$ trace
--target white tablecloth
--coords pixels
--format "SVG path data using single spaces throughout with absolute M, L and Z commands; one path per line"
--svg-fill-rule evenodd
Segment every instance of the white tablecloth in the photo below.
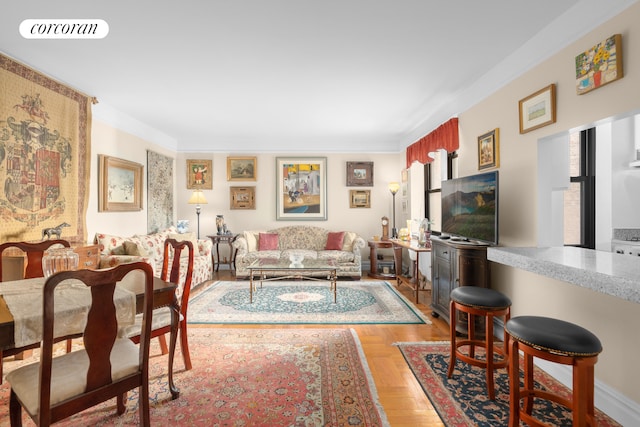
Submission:
M 14 281 L 0 282 L 0 293 L 3 297 L 14 319 L 15 331 L 14 341 L 15 347 L 21 347 L 40 342 L 42 338 L 42 290 L 45 280 L 44 278 L 35 278 Z M 55 292 L 55 313 L 54 336 L 59 337 L 74 334 L 82 333 L 86 324 L 86 318 L 91 302 L 91 296 L 90 289 L 81 282 L 69 280 L 58 285 Z M 136 305 L 136 297 L 135 293 L 117 285 L 114 296 L 119 327 L 134 324 Z

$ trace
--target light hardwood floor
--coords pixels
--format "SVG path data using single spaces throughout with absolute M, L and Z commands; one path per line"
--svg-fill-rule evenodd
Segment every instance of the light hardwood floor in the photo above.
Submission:
M 417 306 L 431 321 L 432 325 L 306 325 L 297 325 L 285 326 L 290 328 L 321 327 L 351 327 L 357 332 L 375 382 L 380 401 L 383 406 L 391 427 L 444 426 L 406 363 L 399 350 L 393 343 L 400 342 L 435 341 L 449 340 L 449 325 L 441 319 L 431 316 L 431 310 L 427 304 L 430 299 L 430 292 L 421 293 L 420 302 Z M 234 276 L 227 270 L 214 272 L 214 280 L 235 280 Z M 401 286 L 400 290 L 410 301 L 414 301 L 413 293 L 407 286 Z M 256 325 L 246 326 L 232 325 L 239 328 L 267 327 L 282 328 L 282 325 Z M 364 275 L 362 280 L 371 280 Z

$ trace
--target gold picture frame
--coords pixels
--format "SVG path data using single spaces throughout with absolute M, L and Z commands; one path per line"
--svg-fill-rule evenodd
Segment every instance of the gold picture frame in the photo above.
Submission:
M 257 157 L 227 157 L 227 181 L 256 181 L 257 177 Z
M 209 190 L 213 189 L 212 182 L 213 181 L 212 160 L 202 159 L 187 159 L 187 189 L 204 189 Z
M 371 208 L 370 199 L 370 190 L 350 190 L 350 208 Z
M 519 101 L 519 113 L 520 135 L 542 127 L 556 122 L 556 93 L 555 84 L 552 84 L 526 97 Z
M 139 211 L 143 209 L 142 192 L 143 185 L 142 178 L 143 170 L 144 166 L 134 162 L 105 155 L 99 155 L 99 185 L 98 212 L 105 212 L 130 211 Z
M 242 187 L 238 187 L 232 186 L 230 189 L 230 210 L 238 210 L 243 209 L 248 210 L 255 209 L 255 186 Z
M 578 95 L 584 94 L 612 82 L 622 78 L 623 74 L 622 37 L 621 34 L 615 34 L 606 39 L 587 50 L 579 54 L 575 57 L 576 77 L 576 90 Z
M 480 170 L 499 167 L 499 129 L 497 128 L 478 137 L 478 169 Z

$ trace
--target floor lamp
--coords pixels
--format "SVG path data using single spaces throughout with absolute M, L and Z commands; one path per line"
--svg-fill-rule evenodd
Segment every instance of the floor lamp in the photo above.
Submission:
M 199 190 L 193 191 L 193 193 L 188 202 L 188 204 L 196 204 L 197 224 L 197 238 L 200 239 L 199 228 L 199 220 L 201 209 L 201 204 L 207 204 L 207 201 L 203 194 L 203 192 Z
M 392 233 L 392 238 L 398 238 L 398 232 L 396 226 L 396 217 L 395 213 L 396 207 L 395 198 L 396 194 L 400 188 L 400 186 L 398 182 L 391 182 L 387 185 L 390 191 L 393 196 L 393 205 L 392 226 L 393 224 Z

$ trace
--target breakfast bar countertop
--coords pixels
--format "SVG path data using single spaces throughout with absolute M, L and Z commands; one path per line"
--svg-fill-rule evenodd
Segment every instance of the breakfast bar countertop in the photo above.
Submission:
M 548 247 L 544 248 L 526 247 L 489 247 L 487 251 L 488 260 L 580 286 L 598 292 L 640 304 L 640 258 L 609 252 L 566 246 L 568 247 Z

